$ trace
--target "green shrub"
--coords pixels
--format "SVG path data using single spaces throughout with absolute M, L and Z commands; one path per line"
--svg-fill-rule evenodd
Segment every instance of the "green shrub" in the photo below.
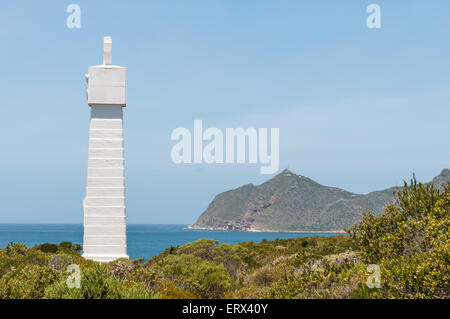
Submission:
M 50 243 L 45 243 L 43 244 L 42 244 L 34 246 L 34 249 L 47 253 L 57 253 L 58 251 L 58 245 Z
M 68 250 L 72 250 L 71 249 L 73 245 L 71 242 L 61 242 L 59 245 L 60 247 L 64 249 L 64 248 Z
M 10 271 L 0 279 L 0 299 L 35 299 L 44 297 L 45 288 L 58 280 L 60 276 L 58 272 L 48 267 L 41 267 L 37 265 L 27 265 L 19 269 Z
M 5 248 L 5 254 L 10 257 L 21 256 L 25 255 L 27 252 L 27 248 L 25 244 L 19 243 L 9 242 Z
M 409 186 L 405 183 L 403 189 L 398 192 L 398 205 L 388 205 L 383 216 L 377 217 L 370 213 L 365 215 L 361 223 L 351 228 L 350 233 L 351 237 L 360 251 L 362 259 L 368 263 L 381 265 L 382 274 L 383 290 L 388 297 L 406 298 L 448 298 L 450 294 L 450 243 L 449 239 L 450 221 L 450 185 L 446 186 L 442 192 L 431 184 L 418 184 L 414 177 Z
M 67 280 L 67 276 L 45 290 L 45 297 L 51 299 L 136 299 L 145 299 L 154 298 L 158 296 L 157 294 L 146 290 L 145 286 L 141 283 L 129 282 L 125 282 L 114 276 L 109 273 L 108 265 L 95 263 L 90 267 L 85 268 L 81 270 L 80 288 L 69 288 L 66 282 Z
M 203 260 L 201 258 L 190 255 L 182 254 L 180 255 L 168 255 L 163 259 L 153 265 L 153 269 L 159 273 L 161 278 L 174 282 L 181 286 L 186 288 L 202 298 L 219 298 L 232 287 L 232 279 L 222 264 L 218 265 L 212 262 Z

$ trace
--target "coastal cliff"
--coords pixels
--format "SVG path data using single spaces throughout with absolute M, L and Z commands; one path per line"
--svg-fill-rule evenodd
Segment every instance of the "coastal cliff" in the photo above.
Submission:
M 382 214 L 384 207 L 394 201 L 396 187 L 364 194 L 357 194 L 338 188 L 326 186 L 320 184 L 307 177 L 295 174 L 287 169 L 259 186 L 248 184 L 233 190 L 227 191 L 216 196 L 202 215 L 188 228 L 193 229 L 239 231 L 258 232 L 339 232 L 361 221 L 364 212 L 370 211 L 378 216 Z M 445 183 L 450 181 L 450 169 L 445 169 L 433 179 L 433 184 L 438 187 Z

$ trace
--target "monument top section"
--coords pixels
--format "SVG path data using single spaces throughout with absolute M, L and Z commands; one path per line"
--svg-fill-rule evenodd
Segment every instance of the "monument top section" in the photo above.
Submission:
M 87 97 L 89 106 L 99 105 L 118 106 L 126 107 L 126 67 L 112 65 L 112 37 L 107 36 L 104 37 L 103 50 L 103 65 L 90 66 L 88 69 L 88 75 L 86 76 L 87 86 Z
M 103 64 L 106 65 L 111 65 L 112 63 L 112 37 L 108 36 L 106 36 L 104 37 L 103 56 Z

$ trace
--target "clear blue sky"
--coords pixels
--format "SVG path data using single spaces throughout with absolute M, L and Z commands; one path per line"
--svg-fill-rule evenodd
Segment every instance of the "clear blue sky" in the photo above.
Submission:
M 259 174 L 259 165 L 174 165 L 170 158 L 172 130 L 178 126 L 192 128 L 194 119 L 202 119 L 205 127 L 280 127 L 280 169 L 286 168 L 322 183 L 361 193 L 400 184 L 414 172 L 421 181 L 431 180 L 442 168 L 450 167 L 450 1 L 440 1 L 347 1 L 242 1 L 238 0 L 143 1 L 12 1 L 3 3 L 0 13 L 1 69 L 0 85 L 2 116 L 0 131 L 0 222 L 29 222 L 82 223 L 81 203 L 85 193 L 89 118 L 84 77 L 88 66 L 102 63 L 102 36 L 113 36 L 113 63 L 128 67 L 127 106 L 125 110 L 127 197 L 128 223 L 191 223 L 202 213 L 216 194 L 249 182 L 258 184 L 271 177 Z M 366 6 L 372 3 L 380 4 L 382 11 L 382 28 L 377 30 L 366 28 Z M 68 29 L 66 8 L 71 2 L 81 6 L 81 29 Z

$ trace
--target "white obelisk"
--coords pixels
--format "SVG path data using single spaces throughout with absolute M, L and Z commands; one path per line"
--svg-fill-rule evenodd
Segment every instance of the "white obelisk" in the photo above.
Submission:
M 89 66 L 87 77 L 87 92 L 88 104 L 91 108 L 88 162 L 87 187 L 86 196 L 83 202 L 84 224 L 84 234 L 83 257 L 101 262 L 108 262 L 120 258 L 127 258 L 125 192 L 123 128 L 122 122 L 123 118 L 123 109 L 126 105 L 126 68 L 112 65 L 112 37 L 104 37 L 104 48 L 103 65 Z

